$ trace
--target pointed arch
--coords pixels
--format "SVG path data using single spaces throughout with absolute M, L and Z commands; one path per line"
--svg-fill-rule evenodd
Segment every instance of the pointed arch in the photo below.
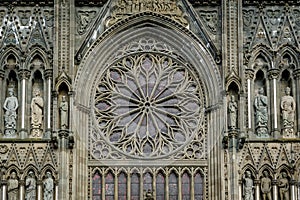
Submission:
M 51 54 L 46 53 L 46 51 L 38 47 L 34 47 L 26 57 L 25 61 L 25 65 L 24 65 L 26 69 L 30 70 L 30 69 L 32 66 L 32 61 L 36 58 L 40 58 L 42 60 L 42 64 L 41 68 L 45 70 L 46 69 L 51 69 L 52 67 L 49 62 L 49 58 L 47 57 Z
M 269 50 L 263 46 L 260 46 L 253 49 L 251 57 L 248 64 L 248 68 L 254 69 L 258 70 L 262 68 L 260 67 L 264 67 L 267 70 L 272 67 L 272 63 L 273 57 L 270 50 Z M 257 59 L 261 59 L 263 58 L 266 63 L 256 63 Z

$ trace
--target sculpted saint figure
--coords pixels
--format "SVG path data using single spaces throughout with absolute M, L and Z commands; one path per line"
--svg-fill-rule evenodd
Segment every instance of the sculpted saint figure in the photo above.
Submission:
M 254 188 L 253 184 L 253 180 L 251 174 L 251 172 L 246 170 L 245 175 L 243 182 L 244 182 L 243 187 L 243 192 L 244 200 L 251 200 L 255 199 L 253 197 L 253 191 L 254 193 L 253 188 Z
M 271 179 L 269 177 L 268 171 L 264 171 L 263 174 L 263 179 L 262 177 L 260 186 L 262 194 L 263 200 L 272 200 L 271 193 L 272 186 L 271 183 Z
M 28 174 L 28 177 L 26 178 L 25 185 L 25 200 L 36 200 L 36 180 L 33 172 L 31 170 Z
M 60 118 L 61 124 L 60 122 L 61 129 L 66 129 L 68 126 L 68 102 L 66 100 L 65 96 L 62 96 L 62 100 L 60 104 Z
M 19 183 L 17 179 L 16 174 L 15 172 L 12 172 L 9 180 L 8 181 L 7 192 L 8 196 L 8 200 L 17 200 L 19 199 L 18 194 L 18 185 Z
M 268 104 L 268 101 L 266 96 L 264 96 L 264 89 L 262 88 L 260 88 L 258 92 L 258 94 L 255 98 L 254 102 L 255 116 L 255 123 L 258 136 L 267 136 L 268 134 L 267 128 L 268 118 L 268 112 L 267 108 Z
M 280 200 L 289 200 L 289 183 L 286 172 L 282 172 L 282 176 L 280 180 L 279 178 L 279 185 L 278 183 L 280 198 Z
M 46 174 L 47 178 L 45 179 L 43 184 L 44 186 L 44 200 L 53 200 L 53 193 L 54 187 L 53 180 L 52 176 L 50 172 L 47 172 Z
M 4 103 L 3 107 L 5 111 L 4 122 L 5 120 L 5 127 L 6 129 L 5 134 L 9 136 L 13 136 L 15 133 L 16 125 L 16 121 L 17 115 L 16 111 L 19 105 L 18 104 L 18 99 L 14 96 L 14 92 L 13 88 L 9 88 L 8 91 L 9 96 L 6 98 Z
M 282 112 L 282 120 L 283 126 L 284 128 L 288 127 L 292 128 L 294 125 L 294 117 L 296 104 L 293 97 L 291 96 L 290 95 L 290 91 L 291 91 L 289 87 L 288 86 L 285 90 L 285 94 L 287 94 L 281 98 L 281 104 L 280 104 Z
M 39 137 L 41 132 L 42 125 L 43 119 L 43 109 L 44 103 L 42 98 L 40 95 L 40 91 L 39 89 L 35 89 L 34 91 L 34 95 L 36 95 L 32 98 L 31 105 L 31 124 L 33 129 L 32 136 L 35 137 L 35 136 Z
M 238 108 L 236 100 L 235 102 L 235 97 L 233 96 L 232 95 L 230 101 L 228 105 L 229 119 L 229 128 L 235 129 L 237 126 L 237 110 Z

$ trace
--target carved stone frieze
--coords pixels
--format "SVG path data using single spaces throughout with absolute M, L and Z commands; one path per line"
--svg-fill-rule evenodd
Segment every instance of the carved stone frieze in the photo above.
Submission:
M 111 16 L 109 17 L 107 22 L 107 26 L 110 26 L 123 19 L 133 14 L 137 14 L 138 13 L 148 11 L 162 14 L 169 17 L 175 21 L 185 26 L 188 26 L 188 21 L 186 16 L 183 11 L 182 7 L 177 4 L 177 1 L 169 0 L 135 0 L 131 1 L 119 0 L 115 0 L 112 4 L 111 12 Z
M 82 35 L 82 34 L 86 33 L 87 30 L 90 25 L 91 27 L 91 23 L 94 17 L 96 16 L 97 12 L 96 10 L 78 10 L 77 13 L 77 30 L 78 34 Z

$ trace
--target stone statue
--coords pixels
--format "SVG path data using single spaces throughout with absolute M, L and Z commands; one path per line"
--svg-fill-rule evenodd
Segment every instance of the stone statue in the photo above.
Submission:
M 62 96 L 62 100 L 60 104 L 60 120 L 61 124 L 60 122 L 61 129 L 66 129 L 68 126 L 68 102 L 66 101 L 66 97 L 64 96 Z
M 268 137 L 268 130 L 267 126 L 268 122 L 268 108 L 267 110 L 268 104 L 268 100 L 266 96 L 264 96 L 264 89 L 262 88 L 260 88 L 256 97 L 255 98 L 254 102 L 255 118 L 255 122 L 256 130 L 258 137 Z
M 12 137 L 14 137 L 16 133 L 16 121 L 17 115 L 16 111 L 19 105 L 18 104 L 18 100 L 14 95 L 14 90 L 13 88 L 9 88 L 8 91 L 9 96 L 6 98 L 4 103 L 3 107 L 5 111 L 4 119 L 5 123 L 5 136 Z
M 26 179 L 25 184 L 25 200 L 36 200 L 36 181 L 34 173 L 31 171 L 29 171 L 28 176 Z
M 245 176 L 243 180 L 243 192 L 244 200 L 251 200 L 255 199 L 253 197 L 254 190 L 252 189 L 254 189 L 252 176 L 251 177 L 251 173 L 250 171 L 246 171 L 245 174 Z
M 40 95 L 40 91 L 39 89 L 35 89 L 34 91 L 34 95 L 36 95 L 32 98 L 31 105 L 31 117 L 32 133 L 31 137 L 40 137 L 42 132 L 43 114 L 43 109 L 44 103 L 42 98 Z
M 234 96 L 231 96 L 231 97 L 230 101 L 228 105 L 229 121 L 229 128 L 234 129 L 238 128 L 237 127 L 237 112 L 238 108 L 237 103 Z
M 262 194 L 263 200 L 272 200 L 271 190 L 272 188 L 271 179 L 269 177 L 268 171 L 263 171 L 263 177 L 262 177 L 260 186 Z
M 43 183 L 44 187 L 44 199 L 42 200 L 53 200 L 54 185 L 52 176 L 50 172 L 47 172 L 46 174 L 47 178 L 45 179 Z
M 19 199 L 18 194 L 18 187 L 19 181 L 18 183 L 17 177 L 15 172 L 12 172 L 10 176 L 10 179 L 8 181 L 7 192 L 8 196 L 8 200 L 17 200 Z
M 290 137 L 292 133 L 293 135 L 293 129 L 295 116 L 295 110 L 296 104 L 293 97 L 289 95 L 291 90 L 288 86 L 285 91 L 285 93 L 286 95 L 281 98 L 281 102 L 280 105 L 282 113 L 281 112 L 282 118 L 282 124 L 284 129 L 287 129 L 288 132 L 291 132 Z
M 147 192 L 145 190 L 144 193 L 145 191 L 144 196 L 144 200 L 154 200 L 153 193 L 149 188 Z
M 280 200 L 289 200 L 289 181 L 287 177 L 287 173 L 286 172 L 282 172 L 282 177 L 279 179 L 278 184 L 279 190 Z

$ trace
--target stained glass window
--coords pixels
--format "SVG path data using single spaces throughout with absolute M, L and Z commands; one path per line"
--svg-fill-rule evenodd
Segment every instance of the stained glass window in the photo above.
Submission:
M 140 179 L 138 174 L 137 173 L 133 173 L 131 177 L 131 200 L 139 200 L 140 193 L 139 186 L 140 182 L 139 184 L 139 179 Z
M 190 182 L 190 178 L 189 174 L 185 172 L 182 176 L 182 200 L 190 200 L 191 198 L 190 194 L 191 194 Z
M 164 175 L 160 172 L 160 174 L 159 172 L 156 178 L 156 200 L 164 200 L 165 198 L 165 179 Z
M 150 173 L 146 173 L 146 175 L 145 173 L 143 178 L 144 178 L 143 184 L 144 182 L 144 190 L 149 191 L 147 190 L 153 191 L 152 186 L 152 177 Z
M 125 174 L 124 173 L 120 173 L 119 177 L 118 178 L 118 199 L 121 200 L 126 200 L 127 194 L 127 179 Z
M 170 175 L 169 180 L 169 198 L 173 200 L 178 199 L 178 180 L 177 176 L 173 171 Z
M 106 175 L 105 180 L 105 200 L 114 200 L 114 177 L 112 173 L 110 172 Z
M 101 176 L 98 171 L 94 174 L 94 175 L 92 179 L 92 192 L 93 200 L 101 200 L 101 193 L 102 189 L 101 184 L 102 180 Z
M 197 172 L 194 178 L 194 186 L 195 200 L 202 200 L 203 198 L 203 180 L 201 175 L 198 171 L 198 174 Z

